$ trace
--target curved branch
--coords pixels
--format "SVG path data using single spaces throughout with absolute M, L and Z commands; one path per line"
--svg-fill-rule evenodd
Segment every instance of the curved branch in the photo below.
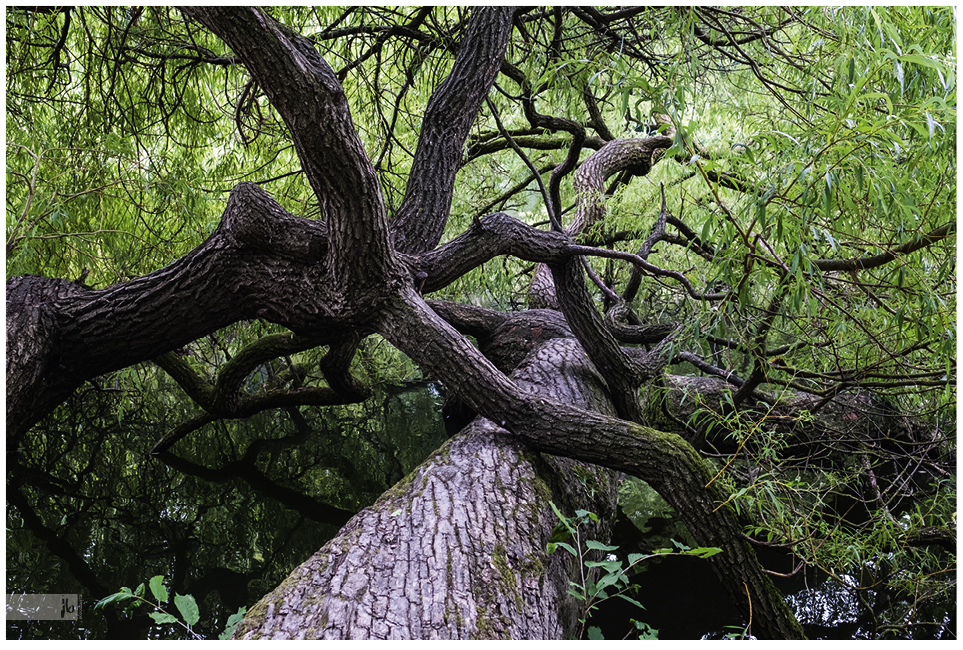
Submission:
M 356 332 L 353 332 L 332 346 L 319 364 L 320 369 L 330 387 L 348 403 L 363 401 L 369 397 L 371 393 L 370 388 L 356 380 L 348 370 L 358 348 L 361 338 Z
M 759 565 L 750 546 L 741 536 L 741 529 L 729 505 L 717 506 L 725 500 L 695 449 L 677 435 L 663 433 L 617 418 L 530 394 L 523 386 L 505 376 L 473 346 L 433 312 L 413 291 L 399 295 L 386 309 L 378 330 L 395 346 L 448 386 L 457 396 L 477 412 L 516 435 L 537 450 L 586 461 L 628 473 L 650 482 L 677 510 L 698 542 L 711 546 L 721 532 L 728 539 L 736 540 L 711 561 L 729 589 L 734 602 L 745 610 L 744 590 L 749 590 L 760 627 L 752 628 L 761 636 L 772 638 L 803 638 L 803 631 Z M 578 267 L 574 258 L 567 265 Z M 459 364 L 450 363 L 451 359 L 461 359 Z
M 601 201 L 604 190 L 604 183 L 607 178 L 620 171 L 626 170 L 637 176 L 647 175 L 658 159 L 654 154 L 661 149 L 669 149 L 672 145 L 672 138 L 665 136 L 655 136 L 650 138 L 613 140 L 587 158 L 579 167 L 575 175 L 575 189 L 578 196 L 578 209 L 573 223 L 567 230 L 571 235 L 579 234 L 587 230 L 604 216 L 604 206 Z
M 454 189 L 455 176 L 460 165 L 463 146 L 471 127 L 500 67 L 512 28 L 513 8 L 504 7 L 481 7 L 473 9 L 467 32 L 461 44 L 451 73 L 432 95 L 427 107 L 403 202 L 392 225 L 395 248 L 403 253 L 419 253 L 434 248 L 440 242 L 448 216 Z
M 665 237 L 665 228 L 669 214 L 666 207 L 664 184 L 661 188 L 662 202 L 660 212 L 649 236 L 642 244 L 637 255 L 645 261 L 655 245 Z M 641 285 L 642 271 L 639 266 L 634 266 L 622 295 L 624 301 L 630 303 L 634 300 Z
M 479 339 L 491 337 L 497 329 L 505 323 L 508 317 L 505 313 L 492 309 L 440 300 L 428 300 L 427 303 L 435 313 L 462 333 Z
M 573 136 L 565 160 L 555 168 L 550 176 L 549 187 L 549 197 L 552 203 L 548 206 L 550 216 L 554 215 L 553 226 L 561 231 L 560 218 L 562 211 L 560 192 L 561 180 L 575 168 L 584 143 L 586 135 L 584 127 L 575 122 L 571 122 L 569 129 Z
M 241 396 L 234 406 L 234 410 L 229 414 L 204 413 L 182 423 L 158 440 L 149 452 L 153 456 L 157 456 L 169 450 L 174 444 L 203 426 L 221 419 L 245 419 L 263 411 L 302 406 L 333 406 L 354 403 L 358 400 L 343 395 L 329 388 L 323 387 L 307 387 L 280 391 L 270 391 L 259 395 Z
M 220 224 L 208 240 L 167 267 L 144 276 L 97 291 L 86 290 L 67 281 L 44 278 L 11 278 L 7 284 L 7 376 L 19 378 L 13 385 L 8 381 L 7 421 L 9 430 L 21 433 L 53 408 L 58 400 L 88 378 L 152 359 L 239 320 L 264 319 L 312 337 L 333 339 L 344 334 L 345 322 L 354 316 L 352 308 L 338 299 L 339 293 L 332 290 L 324 253 L 328 249 L 325 224 L 289 215 L 262 190 L 251 184 L 241 183 L 231 193 Z
M 486 261 L 500 255 L 511 255 L 528 261 L 543 262 L 561 261 L 572 254 L 573 243 L 567 235 L 557 232 L 548 232 L 534 228 L 504 213 L 492 213 L 476 221 L 470 229 L 438 248 L 418 257 L 417 266 L 428 275 L 424 287 L 424 293 L 439 290 Z
M 531 133 L 531 129 L 509 131 L 517 145 L 529 149 L 549 151 L 561 150 L 567 147 L 571 140 L 567 135 L 547 135 Z M 465 156 L 465 162 L 469 162 L 483 156 L 505 150 L 512 147 L 508 141 L 497 136 L 488 135 L 472 139 Z M 582 147 L 597 150 L 604 146 L 606 141 L 597 136 L 587 134 Z
M 928 233 L 919 236 L 915 239 L 889 251 L 872 256 L 842 260 L 826 259 L 816 260 L 811 263 L 822 271 L 859 271 L 879 267 L 893 261 L 902 255 L 907 255 L 927 247 L 944 239 L 954 234 L 956 229 L 956 222 L 950 222 Z
M 332 246 L 329 250 L 329 262 L 333 278 L 340 288 L 355 291 L 383 285 L 394 268 L 388 237 L 387 215 L 378 177 L 355 130 L 345 93 L 334 73 L 307 38 L 280 24 L 262 10 L 249 7 L 209 6 L 181 9 L 223 40 L 242 59 L 255 80 L 287 125 L 304 172 L 316 195 L 328 224 Z
M 607 142 L 615 139 L 615 137 L 608 128 L 604 121 L 596 99 L 591 90 L 590 84 L 586 83 L 583 92 L 583 101 L 585 102 L 587 110 L 589 114 L 590 124 L 602 140 Z
M 439 248 L 421 255 L 411 263 L 427 275 L 423 288 L 425 294 L 443 288 L 474 268 L 499 255 L 511 255 L 527 261 L 545 263 L 562 262 L 573 256 L 594 256 L 627 261 L 654 275 L 673 279 L 679 282 L 694 299 L 715 301 L 724 299 L 728 293 L 700 294 L 682 273 L 660 268 L 632 253 L 575 244 L 565 233 L 548 232 L 534 228 L 504 213 L 494 213 L 476 221 L 470 229 Z
M 556 293 L 560 308 L 576 336 L 595 366 L 607 381 L 618 413 L 621 418 L 635 422 L 642 422 L 643 413 L 638 398 L 638 386 L 646 376 L 648 368 L 638 363 L 623 351 L 620 345 L 605 325 L 601 315 L 596 309 L 585 282 L 583 270 L 578 258 L 572 258 L 565 262 L 549 265 L 556 288 Z

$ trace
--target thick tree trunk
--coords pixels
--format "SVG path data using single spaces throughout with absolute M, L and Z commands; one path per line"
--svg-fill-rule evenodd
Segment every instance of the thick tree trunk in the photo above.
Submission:
M 641 426 L 636 383 L 651 375 L 653 358 L 622 349 L 602 324 L 574 256 L 587 252 L 562 232 L 545 233 L 501 215 L 479 221 L 459 239 L 429 251 L 444 228 L 456 166 L 430 164 L 434 156 L 462 150 L 459 142 L 438 148 L 428 136 L 419 145 L 419 176 L 435 173 L 437 178 L 411 179 L 434 187 L 424 202 L 404 200 L 410 210 L 390 228 L 377 177 L 354 128 L 338 79 L 308 41 L 255 8 L 185 8 L 235 50 L 288 126 L 303 169 L 321 205 L 326 222 L 294 218 L 252 184 L 238 184 L 231 196 L 219 229 L 204 244 L 163 270 L 104 290 L 79 294 L 56 280 L 36 280 L 40 289 L 70 289 L 35 299 L 26 282 L 8 281 L 8 435 L 21 435 L 79 381 L 153 357 L 237 320 L 264 319 L 338 350 L 325 366 L 343 372 L 354 339 L 376 332 L 529 450 L 564 455 L 648 480 L 678 510 L 699 544 L 725 548 L 712 562 L 737 605 L 754 614 L 753 632 L 768 638 L 799 638 L 802 631 L 756 562 L 700 457 L 684 439 Z M 409 636 L 544 636 L 571 633 L 573 615 L 565 597 L 568 570 L 538 556 L 554 521 L 546 512 L 547 499 L 583 505 L 581 497 L 565 496 L 580 483 L 569 476 L 551 490 L 537 489 L 547 479 L 536 453 L 495 437 L 490 422 L 473 430 L 482 442 L 458 441 L 399 490 L 362 515 L 307 568 L 254 610 L 247 631 L 265 636 L 359 634 Z M 550 264 L 567 322 L 582 345 L 563 339 L 537 348 L 511 380 L 424 302 L 420 292 L 438 288 L 497 253 Z M 473 13 L 473 23 L 454 69 L 490 84 L 511 19 L 508 11 L 480 9 Z M 611 145 L 588 167 L 596 181 L 617 168 L 644 174 L 654 157 L 645 140 Z M 467 113 L 475 112 L 482 95 L 457 84 L 442 84 L 431 105 Z M 452 138 L 465 137 L 463 117 L 432 111 L 426 131 L 458 117 Z M 611 494 L 611 480 L 593 473 L 585 480 L 600 493 Z M 424 245 L 406 239 L 399 229 L 433 238 Z M 611 502 L 591 506 L 607 517 Z M 210 397 L 211 404 L 229 405 L 232 400 Z M 606 372 L 602 382 L 592 366 Z
M 567 553 L 546 554 L 545 549 L 557 520 L 548 501 L 570 514 L 579 508 L 598 513 L 603 523 L 591 538 L 605 540 L 615 513 L 615 473 L 532 451 L 493 422 L 479 418 L 374 504 L 354 517 L 339 534 L 250 610 L 234 638 L 470 639 L 475 638 L 532 639 L 567 638 L 578 633 L 579 603 L 566 593 L 577 569 Z M 573 339 L 543 343 L 539 373 L 519 373 L 518 381 L 533 391 L 588 408 L 612 411 L 603 384 Z

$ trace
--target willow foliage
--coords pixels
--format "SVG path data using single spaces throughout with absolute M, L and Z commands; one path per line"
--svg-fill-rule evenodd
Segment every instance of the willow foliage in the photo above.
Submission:
M 764 438 L 757 459 L 772 481 L 743 492 L 743 508 L 765 504 L 767 521 L 790 522 L 782 532 L 761 525 L 756 533 L 796 539 L 801 556 L 836 571 L 855 536 L 835 524 L 817 534 L 818 515 L 781 519 L 784 508 L 833 495 L 836 484 L 796 499 L 796 483 L 783 481 L 785 443 L 752 408 L 733 415 L 759 387 L 769 408 L 791 392 L 815 397 L 820 408 L 843 393 L 868 390 L 885 409 L 912 415 L 931 426 L 934 450 L 955 447 L 956 313 L 956 15 L 954 7 L 528 7 L 516 14 L 507 53 L 462 152 L 445 238 L 453 239 L 496 210 L 547 229 L 556 190 L 563 224 L 571 224 L 579 202 L 570 171 L 556 187 L 551 174 L 567 161 L 583 163 L 609 141 L 667 134 L 673 143 L 641 173 L 623 172 L 606 183 L 603 218 L 575 236 L 581 244 L 612 249 L 591 259 L 599 309 L 628 308 L 637 323 L 677 326 L 668 354 L 673 372 L 746 379 L 720 415 L 735 431 Z M 221 41 L 171 7 L 7 7 L 6 276 L 33 274 L 64 278 L 99 289 L 160 269 L 197 247 L 217 228 L 229 192 L 241 181 L 254 181 L 294 215 L 324 219 L 283 122 L 243 65 Z M 450 71 L 472 12 L 464 7 L 322 7 L 271 7 L 280 23 L 309 37 L 342 84 L 356 129 L 380 181 L 389 216 L 400 212 L 427 110 Z M 536 265 L 505 254 L 463 274 L 432 296 L 508 310 L 524 307 Z M 196 368 L 212 377 L 236 350 L 280 328 L 260 322 L 235 324 L 195 346 Z M 372 337 L 357 346 L 354 369 L 376 380 L 411 376 L 414 365 L 383 339 Z M 913 524 L 945 523 L 948 510 L 944 489 Z M 317 368 L 321 351 L 293 352 L 294 362 Z M 645 274 L 625 261 L 630 253 L 650 264 Z M 884 505 L 876 531 L 896 524 Z M 849 487 L 859 483 L 861 468 L 839 482 Z M 804 541 L 832 540 L 813 550 Z M 872 444 L 891 443 L 884 432 Z
M 649 283 L 637 308 L 645 320 L 688 313 L 701 331 L 747 343 L 757 335 L 747 311 L 780 306 L 770 339 L 788 344 L 817 335 L 813 344 L 775 361 L 813 388 L 827 389 L 841 371 L 864 379 L 902 377 L 917 387 L 931 382 L 946 403 L 955 366 L 955 258 L 953 246 L 942 242 L 876 267 L 833 271 L 817 261 L 866 258 L 904 247 L 955 220 L 956 111 L 955 13 L 948 7 L 848 7 L 717 9 L 695 7 L 624 12 L 632 18 L 592 30 L 592 12 L 532 9 L 521 15 L 507 58 L 520 77 L 500 78 L 466 151 L 448 230 L 455 236 L 485 212 L 501 208 L 532 223 L 545 223 L 544 201 L 529 169 L 548 170 L 563 159 L 570 136 L 559 130 L 529 127 L 520 97 L 531 96 L 537 113 L 599 125 L 585 116 L 585 94 L 595 97 L 608 137 L 633 137 L 645 129 L 654 113 L 669 116 L 675 131 L 674 163 L 660 165 L 650 178 L 616 189 L 598 236 L 650 227 L 662 182 L 669 206 L 714 252 L 710 260 L 664 245 L 659 265 L 687 270 L 705 286 L 732 290 L 722 304 L 693 303 L 675 286 Z M 99 288 L 159 268 L 199 244 L 216 226 L 226 193 L 242 179 L 259 182 L 296 214 L 320 216 L 281 122 L 224 45 L 168 8 L 92 7 L 72 10 L 8 9 L 7 140 L 7 273 L 69 277 Z M 400 203 L 427 99 L 447 73 L 467 16 L 465 8 L 412 9 L 319 7 L 274 9 L 289 26 L 312 35 L 345 86 L 358 129 L 380 174 L 390 210 Z M 508 260 L 475 270 L 443 294 L 503 307 L 522 304 L 530 267 Z M 496 138 L 501 123 L 532 159 L 529 164 Z M 625 281 L 629 267 L 609 264 L 605 272 L 612 281 Z M 570 184 L 562 184 L 563 202 L 575 201 Z M 751 38 L 750 27 L 769 35 Z

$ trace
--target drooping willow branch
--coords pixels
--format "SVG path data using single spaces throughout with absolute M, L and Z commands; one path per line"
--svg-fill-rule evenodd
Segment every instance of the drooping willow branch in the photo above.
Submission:
M 566 234 L 545 231 L 532 227 L 504 213 L 493 213 L 479 220 L 467 231 L 444 245 L 417 258 L 416 266 L 429 275 L 423 288 L 426 293 L 439 290 L 485 262 L 499 255 L 510 255 L 527 261 L 547 263 L 560 262 L 572 256 L 585 256 L 618 259 L 637 265 L 650 274 L 674 279 L 682 284 L 693 298 L 712 301 L 725 299 L 728 293 L 700 293 L 682 273 L 661 268 L 650 263 L 633 253 L 576 244 Z
M 872 256 L 842 260 L 830 259 L 821 259 L 810 262 L 821 271 L 859 271 L 879 267 L 896 260 L 899 256 L 911 254 L 949 237 L 955 233 L 956 227 L 956 222 L 950 222 L 930 232 L 922 235 L 891 250 Z
M 560 223 L 559 216 L 556 212 L 555 205 L 551 199 L 539 172 L 529 158 L 516 143 L 514 139 L 503 126 L 494 105 L 490 99 L 486 99 L 487 104 L 498 129 L 502 136 L 508 143 L 510 147 L 521 159 L 530 170 L 538 186 L 552 226 L 553 231 L 560 232 L 562 229 Z

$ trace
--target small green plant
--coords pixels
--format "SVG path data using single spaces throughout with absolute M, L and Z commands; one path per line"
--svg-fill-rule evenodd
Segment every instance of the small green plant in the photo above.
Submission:
M 167 588 L 163 585 L 164 575 L 156 575 L 147 583 L 155 603 L 145 597 L 146 590 L 145 583 L 141 583 L 135 590 L 123 586 L 120 591 L 103 598 L 95 604 L 94 609 L 98 610 L 115 603 L 123 603 L 126 611 L 131 612 L 135 609 L 146 606 L 154 609 L 148 615 L 158 624 L 174 624 L 182 626 L 193 639 L 203 639 L 192 628 L 200 619 L 199 609 L 193 595 L 174 594 L 173 603 L 181 617 L 179 618 L 162 607 L 162 603 L 169 603 L 170 599 Z M 242 606 L 236 613 L 229 617 L 226 629 L 217 637 L 222 640 L 229 638 L 246 613 L 246 607 Z
M 721 638 L 724 640 L 742 640 L 753 639 L 749 632 L 749 626 L 742 627 L 738 626 L 725 626 L 725 629 L 735 630 L 732 632 L 727 633 Z
M 690 548 L 673 540 L 676 550 L 666 548 L 647 554 L 632 553 L 627 556 L 628 565 L 613 554 L 619 547 L 605 544 L 593 539 L 582 540 L 582 528 L 599 520 L 596 514 L 583 510 L 577 510 L 573 518 L 565 517 L 552 502 L 549 502 L 559 521 L 545 550 L 551 555 L 561 548 L 577 559 L 579 567 L 579 581 L 570 581 L 569 594 L 582 603 L 582 616 L 578 617 L 582 626 L 579 633 L 579 638 L 584 636 L 590 640 L 603 640 L 603 636 L 598 626 L 585 627 L 589 618 L 602 602 L 612 598 L 620 598 L 642 609 L 643 605 L 632 597 L 639 587 L 630 583 L 629 575 L 632 569 L 642 562 L 651 558 L 678 555 L 688 555 L 707 558 L 722 551 L 718 548 L 710 547 Z M 640 620 L 630 619 L 641 640 L 656 640 L 659 632 Z M 594 550 L 600 553 L 604 559 L 598 560 L 587 559 Z

